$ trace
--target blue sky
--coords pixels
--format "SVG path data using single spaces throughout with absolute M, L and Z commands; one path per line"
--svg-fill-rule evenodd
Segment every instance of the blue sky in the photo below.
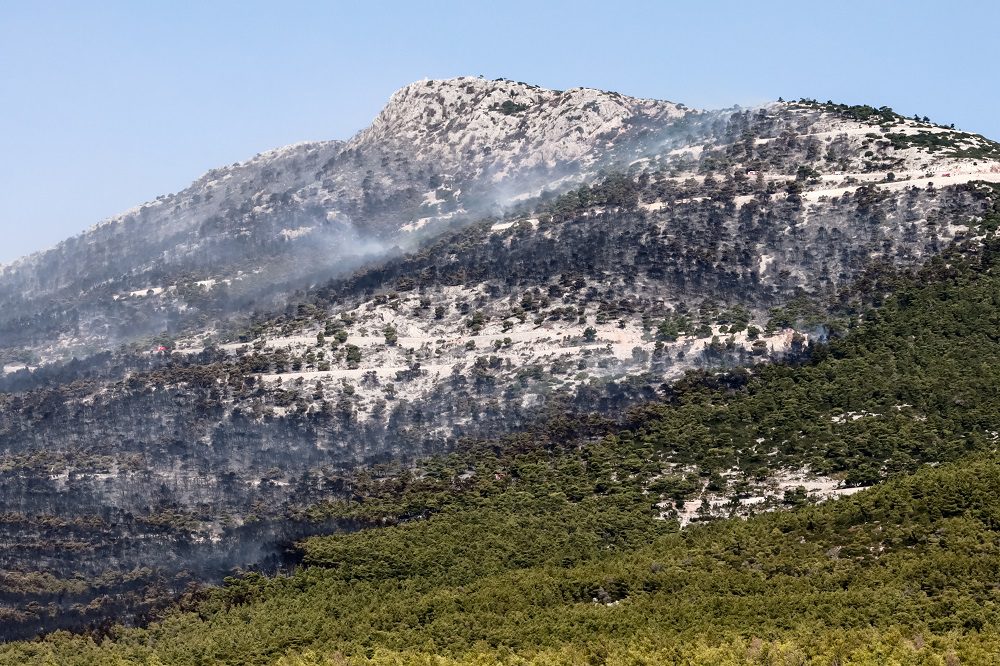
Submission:
M 750 105 L 784 96 L 883 105 L 1000 139 L 1000 79 L 993 50 L 1000 9 L 994 2 L 778 2 L 592 2 L 588 1 L 422 2 L 44 2 L 7 0 L 0 9 L 0 262 L 51 245 L 122 209 L 182 188 L 206 170 L 246 158 L 268 148 L 308 139 L 346 138 L 367 124 L 394 90 L 416 79 L 467 74 L 509 78 L 560 89 L 581 85 L 682 102 L 695 107 Z

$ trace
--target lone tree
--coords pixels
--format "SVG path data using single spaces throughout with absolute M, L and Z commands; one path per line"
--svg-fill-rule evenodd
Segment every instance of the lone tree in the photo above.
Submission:
M 345 347 L 346 357 L 346 361 L 349 368 L 354 369 L 358 367 L 362 359 L 360 348 L 355 345 L 351 344 Z

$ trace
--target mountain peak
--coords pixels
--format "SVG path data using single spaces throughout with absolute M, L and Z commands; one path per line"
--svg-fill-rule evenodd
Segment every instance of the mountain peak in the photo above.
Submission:
M 502 163 L 516 159 L 521 168 L 552 167 L 559 163 L 581 160 L 600 142 L 619 137 L 638 118 L 665 120 L 681 117 L 687 112 L 683 106 L 672 102 L 640 99 L 589 88 L 576 88 L 560 91 L 504 79 L 490 80 L 474 77 L 458 77 L 444 80 L 424 80 L 407 85 L 396 92 L 369 128 L 351 140 L 349 149 L 376 145 L 402 151 L 414 157 L 433 160 L 447 169 L 460 162 L 481 169 L 489 163 L 500 166 L 496 173 L 505 174 Z

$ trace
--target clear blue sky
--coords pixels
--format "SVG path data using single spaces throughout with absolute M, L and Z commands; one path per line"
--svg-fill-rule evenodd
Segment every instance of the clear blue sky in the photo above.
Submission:
M 210 168 L 244 159 L 262 150 L 302 140 L 350 137 L 373 117 L 393 90 L 416 79 L 466 74 L 510 78 L 555 88 L 588 86 L 677 101 L 698 107 L 750 105 L 783 96 L 883 105 L 1000 138 L 1000 79 L 995 48 L 1000 12 L 995 2 L 856 2 L 592 1 L 416 2 L 57 2 L 6 0 L 0 14 L 0 262 L 48 246 L 120 210 L 181 188 Z

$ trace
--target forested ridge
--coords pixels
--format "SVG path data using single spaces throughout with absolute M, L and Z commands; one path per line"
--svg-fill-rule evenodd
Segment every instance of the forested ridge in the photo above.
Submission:
M 308 508 L 312 517 L 352 519 L 373 526 L 354 533 L 312 538 L 303 542 L 304 565 L 290 576 L 230 578 L 221 590 L 194 593 L 147 628 L 122 628 L 86 637 L 57 632 L 37 642 L 6 644 L 0 650 L 3 663 L 333 664 L 350 663 L 860 663 L 989 664 L 1000 651 L 997 598 L 1000 593 L 1000 459 L 997 454 L 1000 359 L 1000 245 L 987 227 L 985 239 L 932 259 L 920 272 L 879 275 L 857 289 L 843 335 L 812 347 L 803 361 L 722 373 L 694 372 L 621 421 L 552 415 L 547 427 L 493 441 L 467 442 L 455 452 L 410 465 L 385 465 L 352 475 L 344 499 Z M 739 514 L 749 488 L 764 470 L 806 468 L 859 487 L 888 480 L 849 497 L 815 505 L 805 493 L 790 487 L 778 499 L 785 512 L 765 503 L 747 519 L 706 519 L 679 531 L 670 508 L 716 489 Z

